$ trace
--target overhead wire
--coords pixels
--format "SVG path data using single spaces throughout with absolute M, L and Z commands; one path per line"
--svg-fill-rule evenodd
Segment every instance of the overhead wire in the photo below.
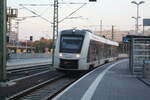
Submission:
M 40 14 L 41 16 L 45 13 L 46 13 L 47 10 L 48 12 L 49 6 Z
M 59 22 L 60 23 L 66 19 L 70 16 L 77 12 L 79 10 L 87 4 L 88 3 L 84 3 L 84 4 L 74 11 L 72 12 L 64 18 L 57 22 Z
M 35 15 L 36 15 L 41 18 L 47 22 L 51 24 L 53 24 L 53 23 L 39 14 L 38 14 L 30 9 L 22 5 L 21 4 L 22 7 Z
M 68 17 L 67 19 L 87 19 L 89 18 L 84 18 L 84 17 L 78 14 L 75 14 L 79 16 Z M 73 6 L 68 5 L 67 7 L 72 10 L 73 10 L 72 7 Z

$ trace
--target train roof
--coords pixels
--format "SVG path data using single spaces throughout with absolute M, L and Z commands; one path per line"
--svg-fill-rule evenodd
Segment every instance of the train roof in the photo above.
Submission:
M 98 41 L 109 45 L 119 46 L 120 45 L 116 42 L 111 40 L 98 35 L 89 30 L 84 30 L 86 29 L 81 30 L 75 29 L 71 29 L 69 30 L 65 30 L 61 31 L 61 35 L 68 35 L 72 34 L 85 36 L 86 33 L 87 35 L 87 31 L 90 35 L 92 40 Z
M 119 46 L 119 43 L 112 40 L 106 38 L 93 33 L 92 35 L 91 33 L 91 39 L 97 41 L 110 45 Z
M 68 35 L 72 34 L 79 35 L 83 35 L 84 36 L 85 35 L 87 31 L 83 30 L 69 29 L 71 30 L 65 30 L 61 31 L 61 35 Z

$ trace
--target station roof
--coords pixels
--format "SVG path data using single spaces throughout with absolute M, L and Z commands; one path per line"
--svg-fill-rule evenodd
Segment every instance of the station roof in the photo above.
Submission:
M 125 37 L 132 38 L 150 38 L 150 36 L 144 36 L 132 35 L 128 35 Z

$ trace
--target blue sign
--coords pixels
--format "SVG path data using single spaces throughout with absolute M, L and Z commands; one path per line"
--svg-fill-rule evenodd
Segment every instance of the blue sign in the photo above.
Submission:
M 127 37 L 123 37 L 123 42 L 127 42 L 125 43 L 129 42 L 129 38 Z

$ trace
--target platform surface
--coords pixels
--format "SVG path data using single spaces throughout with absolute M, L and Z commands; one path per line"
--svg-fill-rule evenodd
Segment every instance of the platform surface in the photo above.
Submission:
M 6 66 L 7 64 L 7 70 L 16 69 L 20 68 L 24 68 L 34 66 L 43 65 L 52 64 L 52 59 L 50 58 L 30 58 L 26 59 L 12 59 L 8 60 Z
M 121 61 L 114 62 L 110 64 L 107 64 L 100 68 L 98 68 L 84 76 L 55 97 L 53 100 L 150 100 L 150 87 L 146 85 L 135 77 L 136 76 L 131 75 L 128 68 L 129 68 L 128 60 L 119 60 Z

